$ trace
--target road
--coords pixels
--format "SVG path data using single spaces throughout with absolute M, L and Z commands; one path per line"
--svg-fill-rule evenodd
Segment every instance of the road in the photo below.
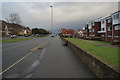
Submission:
M 3 61 L 2 65 L 3 69 L 3 73 L 2 74 L 3 78 L 93 78 L 95 77 L 89 70 L 80 60 L 68 46 L 63 46 L 63 41 L 58 37 L 60 36 L 57 36 L 53 38 L 49 37 L 41 38 L 36 38 L 29 40 L 19 42 L 3 44 L 3 56 L 2 54 Z

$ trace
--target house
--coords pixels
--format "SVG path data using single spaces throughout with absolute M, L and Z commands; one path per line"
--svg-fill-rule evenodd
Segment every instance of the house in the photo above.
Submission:
M 30 35 L 31 33 L 31 31 L 28 27 L 23 30 L 25 36 L 26 35 Z
M 89 37 L 89 33 L 88 24 L 86 24 L 83 28 L 83 34 L 84 34 L 83 38 L 86 39 L 86 37 Z
M 89 22 L 88 24 L 83 27 L 83 31 L 84 35 L 83 38 L 86 39 L 94 39 L 104 41 L 112 43 L 110 44 L 120 43 L 120 11 L 118 11 L 116 12 L 111 14 L 107 16 L 100 18 L 97 20 Z
M 7 36 L 10 35 L 11 31 L 10 33 L 9 29 L 7 25 L 5 28 L 5 33 Z
M 100 34 L 101 40 L 101 41 L 105 41 L 106 35 L 106 18 L 109 16 L 105 16 L 107 17 L 104 17 L 100 19 L 101 25 L 101 29 L 102 30 L 98 31 L 99 36 Z
M 60 32 L 63 36 L 66 36 L 66 29 L 61 29 Z
M 66 31 L 66 35 L 70 37 L 72 37 L 75 33 L 76 32 L 72 29 L 67 29 Z
M 106 34 L 105 41 L 107 42 L 111 42 L 113 37 L 112 33 L 113 35 L 113 31 L 112 20 L 112 18 L 113 17 L 109 16 L 107 17 L 106 18 Z
M 9 36 L 11 33 L 11 28 L 6 25 L 7 26 L 3 27 L 2 31 L 2 35 Z
M 120 11 L 118 11 L 116 12 L 112 14 L 111 13 L 112 21 L 112 27 L 113 25 L 112 32 L 112 44 L 119 42 L 120 42 Z
M 102 30 L 101 29 L 101 24 L 99 20 L 94 20 L 96 21 L 91 22 L 89 28 L 90 26 L 89 31 L 89 36 L 93 38 L 101 36 L 98 34 L 98 31 Z
M 88 25 L 89 32 L 87 33 L 89 33 L 89 37 L 92 37 L 92 22 L 89 22 Z
M 84 35 L 83 29 L 78 29 L 77 33 L 78 37 L 83 37 Z
M 69 37 L 73 37 L 75 33 L 76 32 L 72 29 L 61 29 L 60 32 L 62 35 L 63 36 Z

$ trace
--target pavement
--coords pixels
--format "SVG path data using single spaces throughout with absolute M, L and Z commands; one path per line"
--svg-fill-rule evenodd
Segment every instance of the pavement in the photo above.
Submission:
M 74 53 L 68 46 L 63 46 L 63 41 L 59 38 L 61 37 L 57 36 L 53 38 L 49 37 L 41 38 L 36 38 L 29 40 L 12 43 L 3 44 L 2 49 L 3 47 L 2 57 L 3 62 L 2 64 L 3 70 L 2 74 L 3 78 L 95 78 L 95 77 L 90 71 Z
M 94 40 L 92 41 L 88 40 L 80 39 L 81 40 L 89 42 L 99 44 L 97 45 L 108 47 L 120 49 L 120 47 L 117 45 L 103 44 L 105 43 L 95 42 Z

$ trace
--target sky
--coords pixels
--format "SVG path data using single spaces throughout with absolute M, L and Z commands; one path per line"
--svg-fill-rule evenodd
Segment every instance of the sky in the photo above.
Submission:
M 22 25 L 30 27 L 31 29 L 36 27 L 39 28 L 43 28 L 51 31 L 51 28 L 52 30 L 55 34 L 56 33 L 62 28 L 73 29 L 78 30 L 76 29 L 81 29 L 83 26 L 84 25 L 91 21 L 98 19 L 98 18 L 106 16 L 117 11 L 118 11 L 118 3 L 116 2 L 53 2 L 55 3 L 47 2 L 2 2 L 2 20 L 6 20 L 4 19 L 9 16 L 11 13 L 15 13 L 19 14 L 22 21 Z M 53 27 L 52 29 L 51 26 L 51 20 L 50 5 L 53 5 Z

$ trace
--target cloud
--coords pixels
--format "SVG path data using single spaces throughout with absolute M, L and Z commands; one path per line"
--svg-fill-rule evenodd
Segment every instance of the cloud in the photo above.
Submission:
M 116 2 L 55 2 L 53 5 L 54 24 L 54 30 L 58 31 L 61 28 L 71 28 L 75 29 L 82 28 L 83 24 L 85 24 L 90 21 L 94 20 L 100 17 L 103 17 L 112 13 L 118 10 L 118 3 Z M 50 18 L 50 5 L 52 5 L 48 2 L 7 2 L 2 4 L 2 12 L 3 14 L 2 19 L 5 19 L 11 13 L 19 13 L 20 16 L 22 20 L 24 25 L 27 26 L 32 27 L 30 28 L 37 27 L 41 27 L 49 30 L 51 29 Z

